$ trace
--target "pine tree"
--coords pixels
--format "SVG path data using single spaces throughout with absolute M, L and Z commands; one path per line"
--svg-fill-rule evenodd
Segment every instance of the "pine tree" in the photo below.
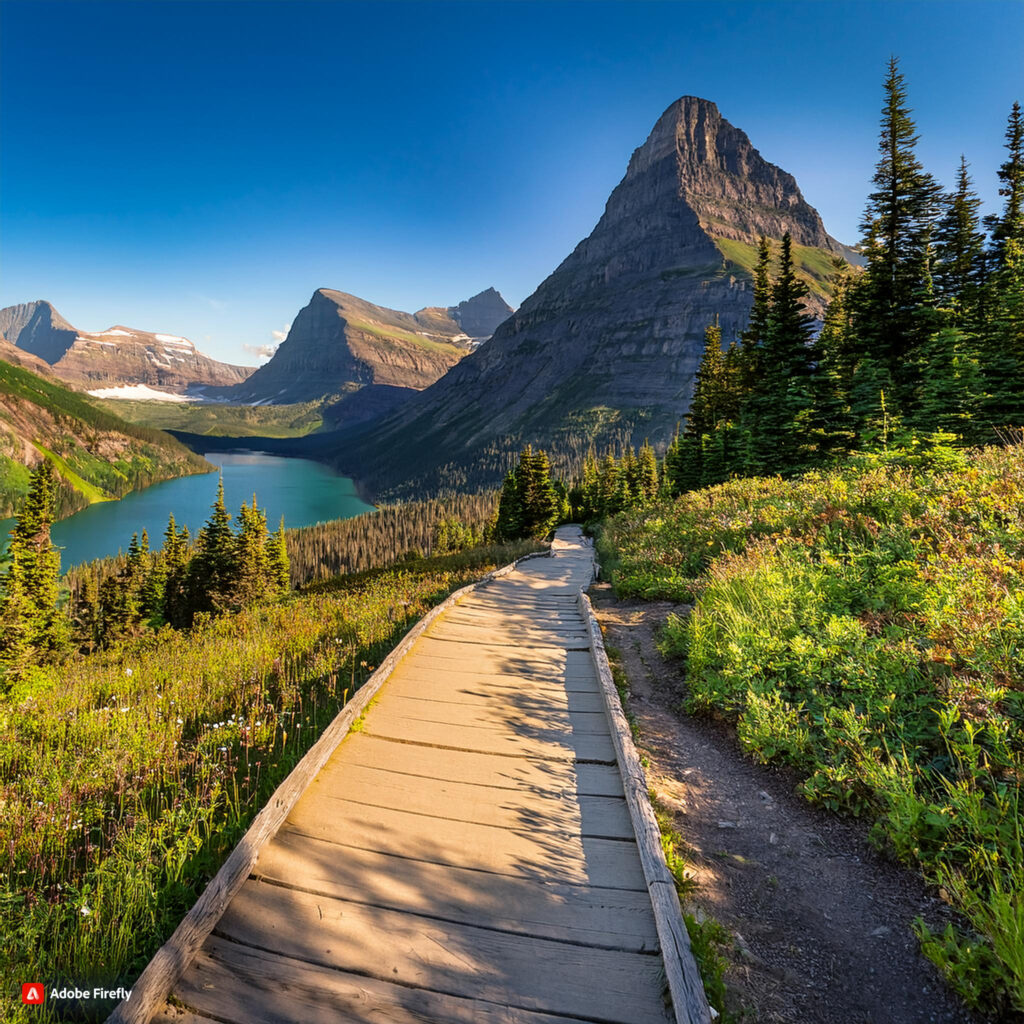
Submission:
M 935 233 L 935 292 L 938 305 L 946 311 L 951 324 L 964 329 L 976 329 L 978 325 L 979 307 L 985 271 L 984 235 L 979 229 L 978 209 L 982 203 L 973 190 L 966 160 L 962 155 L 957 177 L 956 191 L 950 196 L 947 210 L 938 223 Z
M 932 235 L 942 193 L 934 178 L 925 172 L 914 153 L 918 137 L 906 101 L 906 88 L 895 57 L 891 59 L 886 80 L 879 146 L 880 157 L 873 180 L 874 187 L 861 223 L 868 268 L 855 292 L 857 332 L 867 350 L 883 360 L 896 385 L 900 402 L 909 406 L 916 383 L 915 373 L 921 346 L 936 327 L 932 289 Z
M 858 361 L 849 384 L 849 405 L 860 446 L 867 449 L 886 448 L 900 424 L 899 416 L 892 407 L 893 382 L 888 366 L 866 355 Z
M 188 587 L 189 537 L 187 527 L 183 527 L 179 533 L 173 514 L 170 513 L 161 554 L 164 570 L 162 614 L 164 621 L 177 628 L 183 628 L 191 623 Z
M 756 474 L 790 472 L 803 467 L 808 460 L 806 431 L 812 400 L 809 381 L 812 352 L 809 344 L 814 320 L 806 311 L 803 301 L 805 287 L 796 276 L 793 261 L 791 236 L 787 233 L 782 240 L 778 278 L 773 286 L 765 338 L 762 347 L 762 375 L 753 385 L 742 416 L 749 433 L 748 469 Z
M 602 459 L 599 465 L 599 505 L 602 517 L 613 515 L 619 510 L 616 506 L 616 496 L 619 490 L 618 486 L 619 466 L 614 454 L 609 450 Z
M 56 496 L 56 478 L 51 461 L 45 458 L 31 474 L 28 492 L 10 537 L 8 553 L 9 564 L 0 589 L 0 664 L 9 679 L 16 678 L 27 663 L 51 660 L 65 649 L 68 638 L 68 622 L 58 606 L 60 570 L 60 555 L 51 543 L 50 530 L 55 514 Z
M 657 458 L 648 440 L 645 440 L 637 456 L 637 489 L 639 497 L 646 501 L 654 499 L 657 495 L 659 490 L 659 478 Z
M 740 382 L 744 391 L 749 391 L 761 378 L 763 370 L 762 348 L 766 340 L 771 306 L 772 283 L 770 272 L 772 257 L 771 243 L 767 237 L 761 235 L 758 245 L 758 253 L 753 276 L 753 301 L 747 328 L 741 335 L 742 344 L 739 362 Z
M 683 491 L 680 487 L 680 482 L 685 474 L 681 449 L 682 437 L 680 426 L 678 422 L 672 439 L 667 447 L 662 466 L 662 494 L 672 497 L 680 495 Z
M 532 446 L 528 445 L 522 451 L 516 473 L 517 496 L 522 517 L 520 528 L 523 536 L 540 538 L 546 536 L 558 520 L 560 504 L 551 479 L 549 458 L 544 450 L 533 451 Z
M 991 234 L 985 308 L 987 316 L 979 342 L 985 390 L 981 414 L 984 421 L 996 429 L 1024 426 L 1024 255 L 1024 120 L 1019 103 L 1014 103 L 1005 137 L 1009 158 L 999 167 L 1000 193 L 1005 199 L 1002 214 L 985 219 Z
M 284 517 L 282 516 L 277 530 L 268 538 L 266 550 L 267 563 L 269 575 L 273 589 L 278 593 L 286 593 L 290 587 L 290 564 L 286 542 Z
M 554 525 L 568 523 L 572 521 L 572 507 L 569 497 L 569 493 L 564 482 L 560 479 L 553 480 L 553 485 L 557 502 L 557 519 Z
M 726 389 L 726 367 L 721 345 L 721 330 L 717 322 L 705 328 L 704 347 L 700 363 L 694 378 L 692 395 L 683 433 L 671 457 L 675 493 L 682 493 L 703 486 L 710 481 L 704 466 L 704 450 L 719 421 Z
M 74 613 L 73 628 L 74 641 L 78 648 L 86 653 L 92 652 L 101 641 L 100 626 L 101 622 L 99 606 L 98 576 L 95 571 L 86 571 L 73 602 Z
M 267 556 L 268 533 L 265 514 L 258 507 L 255 493 L 251 507 L 243 503 L 238 514 L 239 531 L 235 541 L 234 587 L 231 596 L 233 606 L 241 607 L 263 598 L 276 587 L 272 587 Z
M 814 324 L 813 318 L 807 311 L 804 302 L 806 287 L 796 276 L 792 250 L 792 238 L 788 232 L 783 236 L 779 261 L 779 276 L 772 289 L 772 302 L 769 314 L 764 349 L 768 373 L 779 374 L 789 380 L 808 376 L 811 368 L 811 350 L 809 346 Z
M 580 521 L 586 523 L 602 518 L 601 499 L 600 472 L 595 452 L 591 444 L 584 461 L 581 481 L 578 488 L 574 489 L 573 502 L 574 513 Z
M 0 692 L 9 687 L 10 683 L 18 678 L 32 658 L 29 623 L 30 617 L 30 603 L 25 591 L 23 580 L 23 562 L 17 558 L 10 558 L 6 571 L 0 579 Z
M 522 536 L 522 515 L 519 502 L 516 475 L 514 470 L 510 470 L 505 477 L 500 495 L 494 531 L 495 539 L 500 542 L 517 539 Z
M 857 437 L 855 420 L 850 408 L 849 389 L 857 356 L 857 345 L 850 316 L 849 295 L 851 285 L 849 265 L 842 258 L 833 259 L 834 278 L 833 293 L 826 311 L 822 328 L 813 346 L 815 369 L 811 383 L 812 406 L 808 424 L 808 463 L 816 466 L 823 465 L 854 449 Z
M 1000 181 L 999 194 L 1005 198 L 1003 213 L 985 218 L 991 235 L 991 258 L 994 268 L 998 269 L 1004 262 L 1006 241 L 1011 238 L 1024 239 L 1024 116 L 1019 102 L 1015 102 L 1012 107 L 1005 136 L 1009 157 L 1000 167 L 997 172 Z
M 190 561 L 187 586 L 190 617 L 197 612 L 221 613 L 231 607 L 238 584 L 238 568 L 235 538 L 231 525 L 231 515 L 227 512 L 224 501 L 223 482 L 221 478 L 210 517 L 197 536 L 196 549 Z
M 982 391 L 981 373 L 971 340 L 954 328 L 948 327 L 937 332 L 926 344 L 922 354 L 927 369 L 922 375 L 921 391 L 912 425 L 928 433 L 943 432 L 958 436 L 962 442 L 971 443 L 976 439 L 978 408 Z
M 101 645 L 108 646 L 129 636 L 137 622 L 137 613 L 128 588 L 126 574 L 122 572 L 105 577 L 100 584 L 98 594 L 99 616 L 99 626 L 98 631 Z

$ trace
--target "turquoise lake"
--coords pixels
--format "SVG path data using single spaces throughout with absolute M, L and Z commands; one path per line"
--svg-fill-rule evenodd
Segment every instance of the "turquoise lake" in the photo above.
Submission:
M 170 512 L 174 514 L 178 526 L 187 525 L 193 537 L 207 519 L 216 496 L 218 472 L 184 477 L 157 484 L 118 500 L 95 504 L 52 526 L 53 543 L 60 548 L 62 569 L 96 558 L 110 556 L 127 549 L 133 533 L 147 530 L 152 548 L 160 547 Z M 373 509 L 357 495 L 353 481 L 314 461 L 251 452 L 209 454 L 204 457 L 222 471 L 227 509 L 235 516 L 242 502 L 250 502 L 255 492 L 259 506 L 266 511 L 269 528 L 274 531 L 283 515 L 288 529 L 341 518 L 348 518 Z M 0 521 L 0 536 L 5 540 L 14 521 Z

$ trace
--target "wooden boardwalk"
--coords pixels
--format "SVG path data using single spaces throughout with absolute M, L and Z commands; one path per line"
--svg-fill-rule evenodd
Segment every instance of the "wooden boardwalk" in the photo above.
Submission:
M 188 1024 L 321 1024 L 347 1022 L 506 1024 L 630 1024 L 707 1019 L 705 1006 L 688 1016 L 670 1004 L 655 912 L 616 753 L 615 725 L 593 656 L 591 626 L 582 613 L 579 592 L 592 578 L 592 553 L 572 527 L 556 536 L 552 557 L 524 561 L 515 571 L 477 587 L 432 622 L 393 669 L 377 698 L 304 789 L 275 835 L 265 841 L 200 948 L 175 970 L 169 1000 L 139 1016 L 128 1000 L 111 1020 Z

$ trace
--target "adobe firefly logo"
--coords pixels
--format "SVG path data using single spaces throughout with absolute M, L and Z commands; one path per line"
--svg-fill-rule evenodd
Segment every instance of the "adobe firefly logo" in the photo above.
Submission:
M 34 1005 L 43 1004 L 45 997 L 45 991 L 44 986 L 40 983 L 23 983 L 22 987 L 21 1000 L 23 1004 Z

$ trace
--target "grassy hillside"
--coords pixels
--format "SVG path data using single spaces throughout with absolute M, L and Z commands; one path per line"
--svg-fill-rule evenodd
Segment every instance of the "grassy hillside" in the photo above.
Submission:
M 28 476 L 27 466 L 47 457 L 53 461 L 60 477 L 58 515 L 67 515 L 95 501 L 113 499 L 154 482 L 211 468 L 204 460 L 161 431 L 129 423 L 97 407 L 86 397 L 22 368 L 0 361 L 0 518 L 13 514 L 27 492 Z
M 197 435 L 243 437 L 252 436 L 282 438 L 303 436 L 318 429 L 323 423 L 321 412 L 324 400 L 287 405 L 268 405 L 262 406 L 111 399 L 95 399 L 97 406 L 129 422 L 165 430 L 178 430 Z
M 601 542 L 619 593 L 696 603 L 691 615 L 671 617 L 663 637 L 665 650 L 685 661 L 686 702 L 692 711 L 720 715 L 735 723 L 739 741 L 756 760 L 788 763 L 801 772 L 803 792 L 814 803 L 873 821 L 873 837 L 896 857 L 919 868 L 963 914 L 964 929 L 937 937 L 920 928 L 923 946 L 969 1002 L 997 1014 L 1024 1010 L 1024 834 L 1021 826 L 1024 733 L 1024 447 L 961 453 L 940 449 L 864 458 L 841 471 L 786 481 L 776 478 L 737 481 L 655 504 L 612 520 Z
M 835 255 L 827 250 L 794 244 L 792 248 L 797 277 L 806 284 L 811 294 L 821 299 L 830 299 L 834 286 L 835 273 L 832 262 Z M 757 261 L 757 247 L 751 244 L 721 237 L 715 237 L 714 242 L 727 261 L 727 269 L 739 277 L 752 281 Z M 772 247 L 778 254 L 779 242 Z
M 430 351 L 446 353 L 458 357 L 465 355 L 465 350 L 454 344 L 426 337 L 422 334 L 406 330 L 396 326 L 372 321 L 347 318 L 350 326 L 385 342 L 404 342 Z
M 36 668 L 0 706 L 0 907 L 0 988 L 9 993 L 25 978 L 60 979 L 72 984 L 130 985 L 157 948 L 169 936 L 269 796 L 385 654 L 426 611 L 453 590 L 528 551 L 532 544 L 484 549 L 386 570 L 199 625 L 186 635 L 167 629 L 108 652 L 78 657 L 58 668 Z M 30 1009 L 7 1004 L 5 1021 L 58 1020 L 52 1005 Z M 77 1020 L 103 1020 L 113 1004 L 85 1003 Z M 76 1012 L 65 1003 L 64 1020 Z

